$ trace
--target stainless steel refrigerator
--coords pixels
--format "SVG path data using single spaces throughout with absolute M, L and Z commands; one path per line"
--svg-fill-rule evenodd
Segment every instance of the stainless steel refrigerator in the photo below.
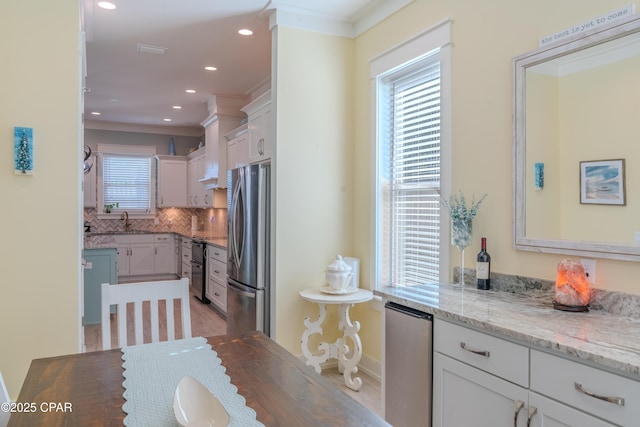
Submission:
M 263 163 L 234 169 L 228 172 L 228 255 L 227 270 L 228 276 L 227 299 L 227 334 L 235 334 L 257 330 L 270 336 L 270 196 L 270 163 Z

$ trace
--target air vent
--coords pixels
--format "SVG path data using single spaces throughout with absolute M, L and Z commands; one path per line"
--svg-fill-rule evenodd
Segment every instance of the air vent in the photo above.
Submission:
M 151 54 L 164 55 L 167 49 L 167 48 L 160 47 L 142 44 L 138 44 L 137 47 L 137 51 L 141 53 L 147 53 Z

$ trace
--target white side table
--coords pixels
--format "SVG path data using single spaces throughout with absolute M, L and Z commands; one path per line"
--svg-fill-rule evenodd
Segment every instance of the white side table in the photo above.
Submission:
M 362 382 L 360 377 L 351 378 L 358 370 L 357 366 L 362 356 L 362 349 L 361 342 L 358 332 L 361 324 L 357 321 L 352 322 L 349 316 L 350 307 L 358 303 L 369 301 L 373 298 L 373 294 L 370 290 L 360 289 L 353 293 L 336 295 L 322 292 L 320 288 L 310 288 L 299 292 L 300 298 L 318 304 L 320 309 L 319 316 L 315 321 L 311 321 L 309 317 L 305 317 L 304 322 L 306 329 L 302 336 L 301 347 L 306 360 L 306 364 L 313 367 L 317 373 L 321 373 L 321 364 L 330 358 L 337 359 L 339 371 L 343 373 L 346 386 L 356 391 L 361 388 Z M 338 330 L 343 332 L 343 336 L 334 343 L 321 342 L 318 346 L 319 354 L 312 354 L 309 348 L 309 337 L 314 334 L 323 334 L 322 324 L 326 317 L 326 304 L 333 304 L 338 305 L 339 322 Z M 352 343 L 352 349 L 348 343 L 348 339 Z

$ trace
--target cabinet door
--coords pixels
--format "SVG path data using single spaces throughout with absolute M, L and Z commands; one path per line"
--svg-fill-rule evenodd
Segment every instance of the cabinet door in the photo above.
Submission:
M 588 427 L 612 427 L 615 425 L 591 416 L 568 406 L 547 398 L 531 391 L 529 397 L 529 414 L 531 418 L 530 426 L 535 427 L 569 427 L 573 426 Z
M 249 162 L 252 163 L 259 162 L 270 158 L 271 152 L 270 127 L 271 115 L 271 105 L 269 104 L 259 110 L 254 115 L 250 117 L 249 126 L 250 137 L 249 152 Z
M 154 274 L 155 269 L 154 265 L 155 259 L 155 245 L 152 243 L 139 243 L 130 245 L 129 268 L 129 275 L 143 275 Z
M 93 162 L 94 164 L 89 173 L 84 175 L 83 185 L 84 207 L 87 208 L 93 208 L 97 207 L 97 198 L 96 191 L 97 181 L 96 172 L 95 157 L 93 157 Z
M 433 407 L 433 427 L 471 426 L 481 426 L 502 427 L 525 426 L 527 421 L 526 411 L 528 402 L 528 390 L 436 352 L 434 356 Z
M 129 267 L 129 256 L 130 248 L 128 244 L 124 245 L 119 243 L 116 247 L 117 253 L 117 271 L 118 277 L 124 276 L 128 276 L 130 268 Z
M 158 168 L 158 207 L 183 207 L 187 206 L 187 162 L 176 160 L 160 160 Z
M 169 243 L 155 243 L 155 249 L 154 270 L 155 274 L 171 274 L 176 272 L 175 267 L 174 248 L 173 244 Z

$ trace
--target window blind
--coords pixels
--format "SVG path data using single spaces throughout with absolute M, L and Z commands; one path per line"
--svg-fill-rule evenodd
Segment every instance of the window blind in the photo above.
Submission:
M 136 212 L 149 212 L 151 201 L 151 156 L 107 154 L 103 154 L 103 190 L 104 204 L 106 205 L 118 203 L 118 209 Z
M 439 200 L 440 178 L 440 65 L 437 54 L 398 70 L 380 79 L 383 86 L 381 103 L 383 135 L 386 141 L 382 165 L 388 194 L 383 199 L 383 207 L 387 224 L 383 224 L 383 232 L 387 234 L 382 252 L 388 257 L 387 267 L 383 269 L 383 277 L 388 284 L 407 286 L 439 282 L 440 208 Z

